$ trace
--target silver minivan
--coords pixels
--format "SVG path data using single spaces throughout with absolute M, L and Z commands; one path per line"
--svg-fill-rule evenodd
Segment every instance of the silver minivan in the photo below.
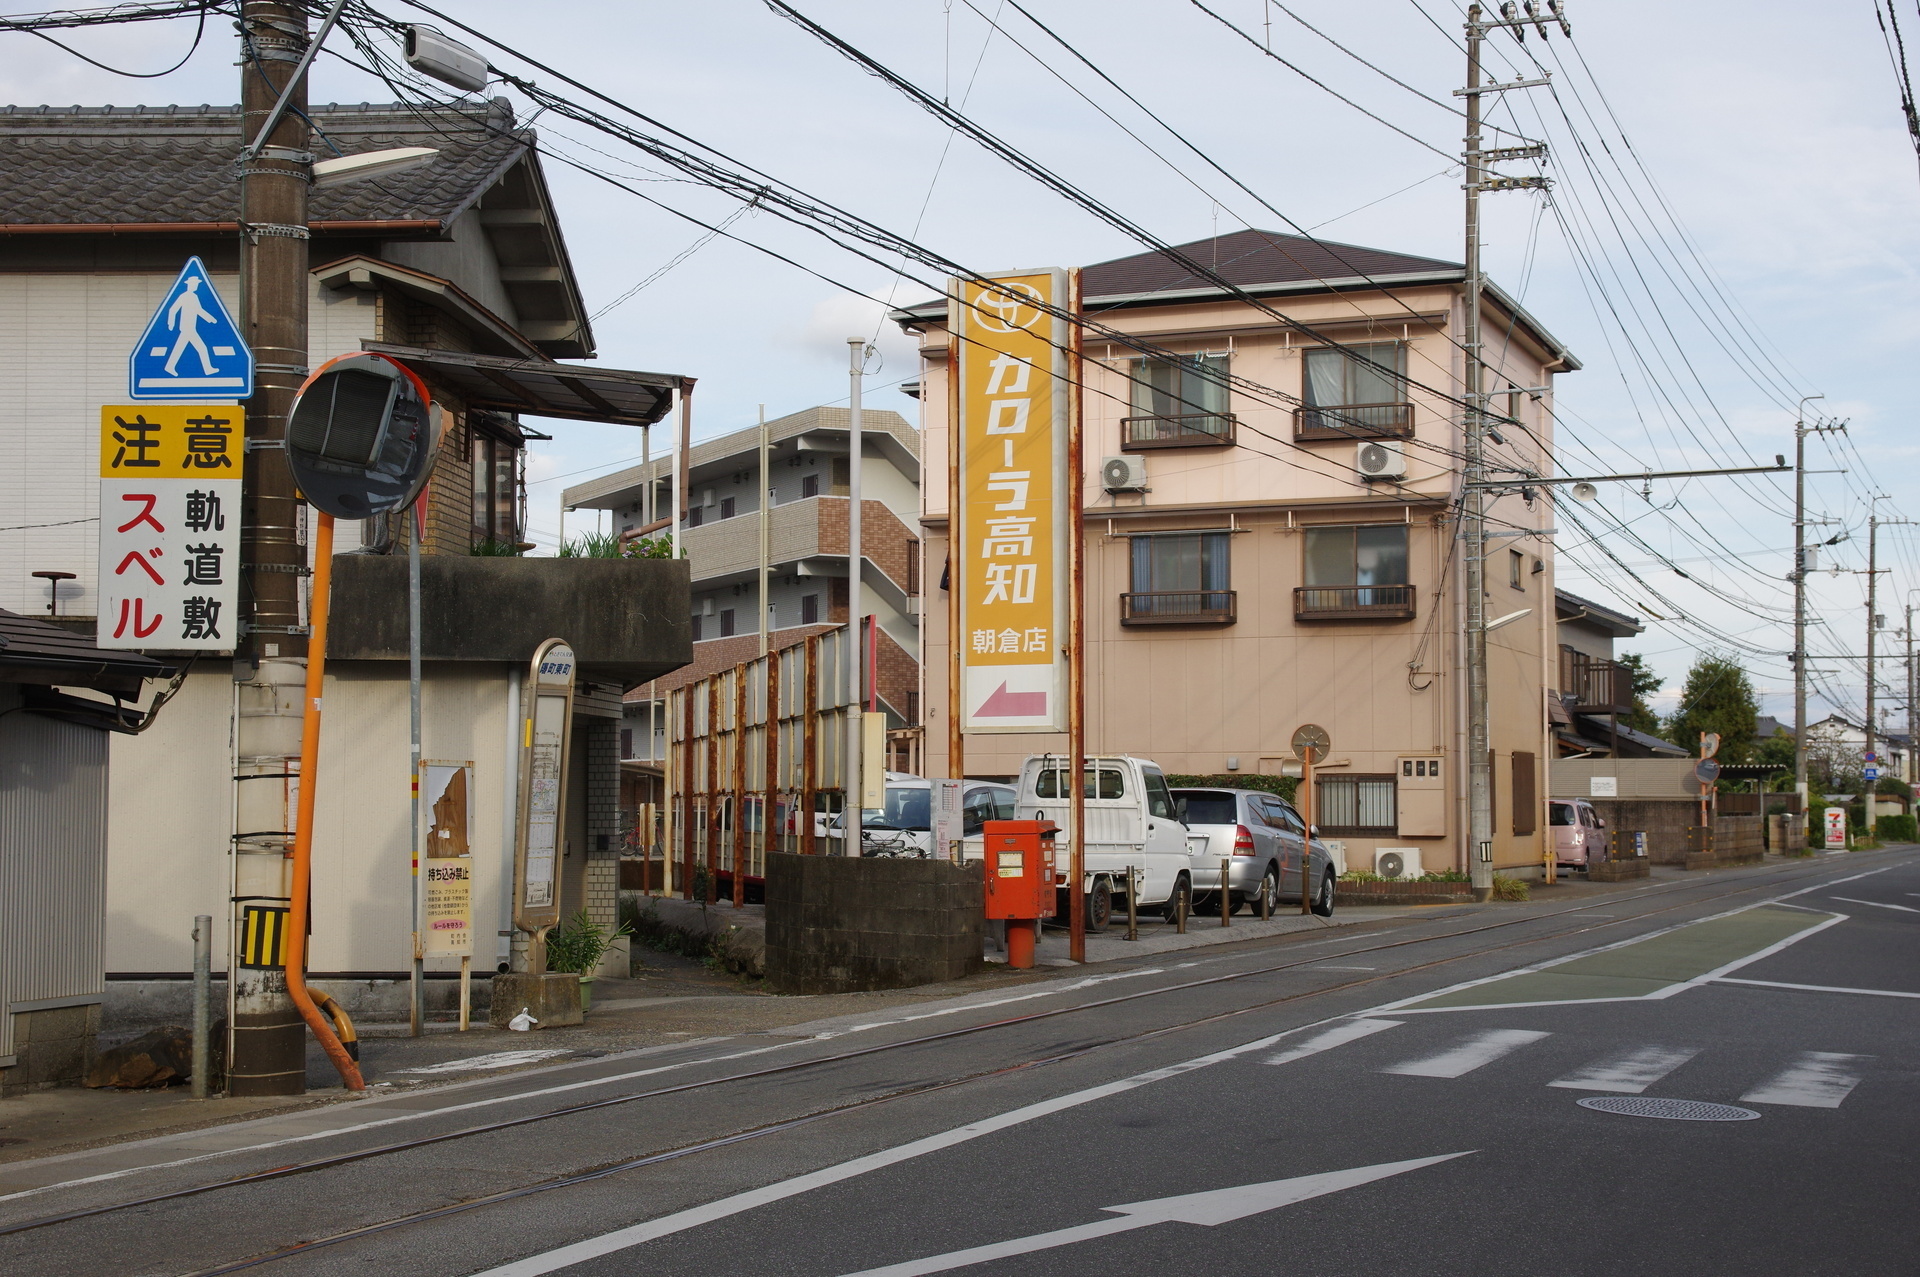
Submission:
M 1272 899 L 1301 899 L 1301 854 L 1307 831 L 1297 811 L 1283 798 L 1262 791 L 1210 788 L 1175 788 L 1172 795 L 1188 828 L 1191 883 L 1197 912 L 1218 911 L 1222 861 L 1228 862 L 1228 890 L 1231 910 L 1246 905 L 1255 911 L 1263 882 Z M 1313 911 L 1323 917 L 1332 915 L 1336 870 L 1326 846 L 1315 838 L 1307 879 Z

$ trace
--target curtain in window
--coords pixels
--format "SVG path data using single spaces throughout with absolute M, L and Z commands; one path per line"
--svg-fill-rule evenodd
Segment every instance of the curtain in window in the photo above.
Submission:
M 1331 406 L 1397 403 L 1403 401 L 1404 348 L 1400 343 L 1355 343 L 1339 348 L 1308 349 L 1305 353 L 1304 397 L 1310 406 Z
M 1137 536 L 1132 539 L 1132 592 L 1161 596 L 1134 600 L 1136 613 L 1174 614 L 1215 610 L 1226 606 L 1223 601 L 1209 600 L 1209 594 L 1230 589 L 1229 533 L 1208 533 L 1202 534 Z
M 1200 355 L 1173 361 L 1146 359 L 1134 360 L 1133 409 L 1134 416 L 1179 419 L 1180 433 L 1225 433 L 1225 421 L 1215 419 L 1227 413 L 1229 397 L 1225 378 L 1228 372 L 1228 357 L 1223 355 Z
M 1408 537 L 1405 525 L 1381 525 L 1376 526 L 1308 528 L 1305 535 L 1305 585 L 1312 587 L 1342 587 L 1408 584 Z M 1356 606 L 1366 606 L 1382 601 L 1371 590 L 1356 591 Z
M 1396 787 L 1393 778 L 1336 777 L 1317 780 L 1316 787 L 1318 809 L 1315 814 L 1315 823 L 1325 829 L 1364 829 L 1393 830 L 1397 825 L 1395 806 Z

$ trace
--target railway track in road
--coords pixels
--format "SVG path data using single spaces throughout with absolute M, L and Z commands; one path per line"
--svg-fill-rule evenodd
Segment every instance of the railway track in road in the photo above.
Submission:
M 1373 944 L 1091 1000 L 857 1049 L 602 1099 L 319 1158 L 177 1190 L 23 1221 L 0 1228 L 0 1238 L 310 1173 L 477 1136 L 653 1099 L 802 1071 L 1168 995 L 1271 975 L 1342 959 L 1456 940 L 1588 912 L 1589 906 L 1576 907 Z M 1714 898 L 1711 881 L 1678 883 L 1637 893 L 1637 899 L 1683 894 L 1689 897 L 1659 908 L 1432 959 L 1092 1043 L 1066 1053 L 1034 1058 L 996 1069 L 903 1088 L 813 1113 L 499 1192 L 304 1241 L 193 1273 L 197 1277 L 235 1272 L 397 1228 L 592 1181 L 639 1168 L 729 1146 L 877 1105 L 1075 1058 L 1106 1047 L 1141 1042 L 1316 997 L 1348 991 L 1481 956 L 1628 925 Z M 1788 866 L 1764 879 L 1719 892 L 1719 898 L 1732 898 L 1820 877 L 1821 868 Z

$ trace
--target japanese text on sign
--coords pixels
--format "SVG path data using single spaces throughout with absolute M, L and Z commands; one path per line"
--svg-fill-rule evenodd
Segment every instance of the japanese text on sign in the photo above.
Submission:
M 961 502 L 953 520 L 965 728 L 971 732 L 1054 732 L 1064 728 L 1062 641 L 1065 632 L 1067 501 L 1077 496 L 1066 474 L 1067 325 L 1045 309 L 1069 305 L 1065 273 L 1054 271 L 1002 277 L 986 283 L 956 280 L 952 323 L 958 340 L 959 420 L 954 424 Z
M 98 642 L 102 647 L 221 651 L 235 647 L 237 629 L 243 412 L 239 407 L 196 405 L 105 406 L 101 418 Z
M 461 956 L 471 954 L 473 946 L 472 908 L 472 856 L 431 858 L 425 864 L 425 929 L 422 948 L 425 956 Z

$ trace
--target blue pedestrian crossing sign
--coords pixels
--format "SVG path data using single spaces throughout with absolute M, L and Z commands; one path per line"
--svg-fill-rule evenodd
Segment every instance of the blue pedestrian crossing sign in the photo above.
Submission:
M 129 397 L 135 401 L 167 400 L 214 401 L 247 399 L 253 392 L 254 359 L 199 257 L 189 259 L 137 342 L 129 358 Z

